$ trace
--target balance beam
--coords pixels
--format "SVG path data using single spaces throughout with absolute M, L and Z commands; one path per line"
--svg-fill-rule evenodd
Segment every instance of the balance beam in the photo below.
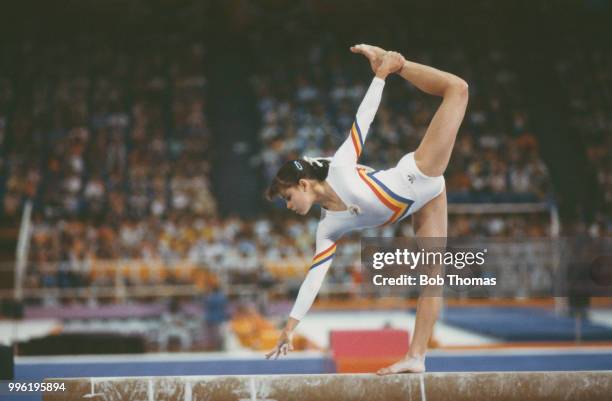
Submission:
M 379 377 L 373 374 L 327 374 L 305 375 L 233 376 L 133 377 L 48 379 L 44 381 L 65 383 L 66 392 L 47 393 L 42 396 L 44 401 L 219 401 L 349 401 L 401 400 L 422 401 L 540 401 L 568 400 L 609 401 L 612 396 L 612 371 L 585 371 L 581 372 L 498 372 L 468 373 L 435 373 L 394 375 Z

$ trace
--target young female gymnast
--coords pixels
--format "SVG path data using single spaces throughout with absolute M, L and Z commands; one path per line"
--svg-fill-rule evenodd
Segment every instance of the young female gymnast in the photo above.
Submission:
M 417 238 L 447 238 L 447 204 L 443 174 L 448 164 L 457 133 L 464 116 L 468 100 L 468 87 L 465 81 L 454 75 L 428 66 L 405 60 L 401 54 L 369 45 L 362 44 L 351 47 L 351 52 L 364 55 L 369 61 L 375 75 L 360 105 L 349 135 L 331 159 L 305 159 L 288 161 L 280 169 L 267 191 L 269 200 L 280 195 L 286 202 L 286 207 L 304 216 L 315 203 L 321 205 L 321 216 L 316 233 L 316 251 L 310 268 L 301 286 L 295 303 L 277 345 L 266 357 L 275 358 L 292 350 L 293 331 L 312 305 L 333 258 L 339 238 L 347 232 L 397 222 L 411 214 Z M 380 103 L 386 77 L 395 72 L 426 93 L 442 97 L 442 101 L 417 149 L 403 156 L 395 167 L 386 170 L 374 171 L 357 164 L 370 126 Z M 425 356 L 428 343 L 443 300 L 438 296 L 424 296 L 421 292 L 417 304 L 416 318 L 410 350 L 403 359 L 378 371 L 378 374 L 425 371 Z

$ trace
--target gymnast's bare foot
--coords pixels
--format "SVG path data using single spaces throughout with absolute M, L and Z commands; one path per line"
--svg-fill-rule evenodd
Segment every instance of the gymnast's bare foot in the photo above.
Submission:
M 377 70 L 382 63 L 384 56 L 387 52 L 383 49 L 379 47 L 365 44 L 358 44 L 350 47 L 352 53 L 361 54 L 366 57 L 369 61 L 372 69 L 375 74 Z
M 425 367 L 424 358 L 414 357 L 405 357 L 405 358 L 387 367 L 382 368 L 377 371 L 377 375 L 385 375 L 403 373 L 421 373 L 425 372 Z

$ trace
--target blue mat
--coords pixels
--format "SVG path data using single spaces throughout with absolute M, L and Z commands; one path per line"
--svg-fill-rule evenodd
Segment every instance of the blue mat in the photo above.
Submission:
M 76 362 L 40 364 L 17 364 L 15 368 L 15 374 L 17 378 L 34 380 L 46 377 L 93 377 L 116 376 L 169 376 L 192 375 L 216 375 L 220 374 L 231 375 L 266 374 L 300 374 L 331 373 L 335 372 L 335 364 L 330 358 L 289 359 L 267 360 L 238 360 L 221 359 L 217 360 L 175 361 L 162 362 L 156 361 L 149 362 L 139 361 L 137 355 L 132 362 L 94 362 L 90 363 Z
M 431 372 L 468 372 L 491 371 L 569 371 L 592 370 L 612 370 L 612 353 L 594 352 L 593 353 L 575 354 L 544 354 L 492 355 L 438 356 L 431 356 L 426 361 L 427 370 Z
M 452 307 L 445 310 L 444 323 L 481 334 L 507 341 L 575 341 L 575 319 L 568 317 L 555 315 L 552 311 L 542 308 L 500 307 Z M 597 341 L 612 340 L 612 328 L 602 326 L 583 319 L 581 329 L 582 341 Z

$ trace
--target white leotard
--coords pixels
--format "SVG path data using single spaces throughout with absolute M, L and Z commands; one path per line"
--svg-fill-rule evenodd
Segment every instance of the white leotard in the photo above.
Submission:
M 321 217 L 316 232 L 316 251 L 310 268 L 301 286 L 290 316 L 299 320 L 303 318 L 312 305 L 334 256 L 337 242 L 344 233 L 360 229 L 395 223 L 418 210 L 444 190 L 444 176 L 430 177 L 423 174 L 416 165 L 413 153 L 406 154 L 394 168 L 376 171 L 357 164 L 370 126 L 380 103 L 385 81 L 375 76 L 359 108 L 349 136 L 339 148 L 331 160 L 328 175 L 326 180 L 347 207 L 346 211 L 330 211 L 322 208 Z

